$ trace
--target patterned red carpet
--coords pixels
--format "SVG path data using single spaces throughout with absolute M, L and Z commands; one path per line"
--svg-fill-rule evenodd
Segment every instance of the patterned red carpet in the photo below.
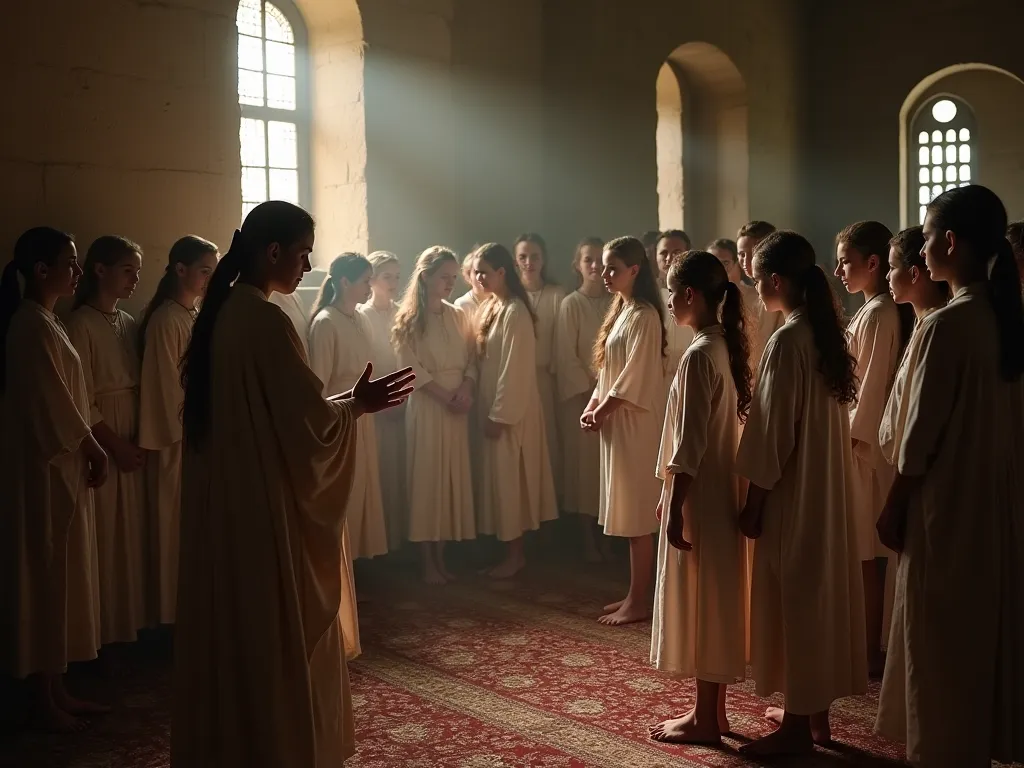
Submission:
M 753 765 L 735 752 L 744 738 L 729 738 L 722 750 L 656 745 L 647 738 L 647 725 L 690 707 L 694 685 L 668 679 L 648 667 L 649 623 L 622 628 L 603 627 L 594 620 L 603 604 L 622 595 L 623 581 L 602 569 L 577 565 L 540 568 L 512 582 L 490 582 L 477 576 L 437 589 L 419 585 L 408 567 L 376 562 L 359 573 L 364 655 L 351 665 L 359 749 L 352 768 L 509 768 L 513 766 L 639 768 Z M 139 653 L 130 674 L 116 681 L 97 679 L 87 670 L 72 676 L 75 689 L 114 703 L 114 713 L 94 721 L 87 733 L 58 737 L 14 730 L 0 745 L 0 765 L 22 768 L 159 768 L 168 765 L 170 664 Z M 797 762 L 803 766 L 893 766 L 902 755 L 901 748 L 871 735 L 877 685 L 870 696 L 843 701 L 834 708 L 833 725 L 836 747 Z M 748 684 L 730 689 L 729 704 L 733 728 L 745 738 L 761 736 L 772 728 L 761 718 L 767 702 L 754 697 Z

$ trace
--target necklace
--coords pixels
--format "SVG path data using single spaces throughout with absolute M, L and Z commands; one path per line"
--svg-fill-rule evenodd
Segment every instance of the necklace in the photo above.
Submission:
M 108 313 L 91 305 L 87 305 L 102 316 L 107 322 L 119 340 L 123 341 L 126 336 L 126 330 L 124 321 L 120 312 L 116 310 L 112 313 Z

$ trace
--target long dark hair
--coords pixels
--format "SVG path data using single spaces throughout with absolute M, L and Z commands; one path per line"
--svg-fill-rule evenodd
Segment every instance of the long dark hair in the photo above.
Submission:
M 661 324 L 661 357 L 666 358 L 667 334 L 665 328 L 666 316 L 664 303 L 655 272 L 655 268 L 647 257 L 642 241 L 634 237 L 625 236 L 614 239 L 605 245 L 605 250 L 615 255 L 628 267 L 638 266 L 639 270 L 633 286 L 632 298 L 635 302 L 648 305 L 657 311 Z M 608 336 L 626 302 L 621 295 L 616 295 L 608 309 L 596 339 L 594 347 L 594 369 L 599 371 L 603 368 L 605 361 L 605 348 Z
M 535 245 L 540 249 L 543 258 L 543 262 L 540 274 L 542 281 L 544 285 L 553 284 L 558 284 L 549 275 L 547 270 L 549 261 L 548 252 L 545 240 L 541 235 L 535 232 L 527 232 L 518 236 L 514 242 L 512 252 L 514 253 L 519 244 L 524 243 L 529 243 Z M 518 262 L 513 258 L 517 268 L 518 270 Z
M 396 314 L 391 334 L 392 343 L 396 348 L 402 344 L 411 341 L 417 335 L 422 337 L 427 327 L 428 302 L 426 278 L 433 276 L 444 263 L 451 262 L 458 265 L 458 258 L 451 249 L 441 246 L 432 246 L 421 253 L 417 259 L 410 280 L 402 297 Z
M 142 255 L 142 250 L 140 246 L 125 237 L 114 235 L 107 235 L 99 237 L 89 246 L 83 266 L 83 272 L 75 292 L 71 311 L 77 310 L 83 305 L 94 299 L 99 285 L 99 279 L 95 269 L 97 265 L 109 267 L 116 265 L 119 260 L 126 256 L 134 254 Z
M 314 319 L 323 309 L 333 304 L 339 296 L 342 278 L 347 279 L 351 284 L 373 268 L 370 261 L 362 255 L 352 252 L 344 252 L 334 259 L 329 266 L 328 275 L 323 281 L 315 299 L 310 318 Z
M 724 266 L 713 254 L 703 251 L 690 251 L 673 260 L 667 275 L 667 282 L 671 285 L 686 286 L 701 294 L 710 309 L 717 311 L 721 306 L 721 318 L 733 382 L 737 392 L 737 416 L 742 424 L 746 421 L 752 399 L 753 377 L 750 366 L 750 348 L 742 297 L 738 286 L 730 281 Z
M 495 270 L 504 269 L 505 282 L 509 296 L 520 300 L 528 311 L 536 331 L 537 317 L 527 292 L 521 281 L 514 259 L 506 247 L 497 243 L 487 243 L 476 251 L 475 258 L 483 259 Z M 477 335 L 478 348 L 482 356 L 485 350 L 489 331 L 501 309 L 501 304 L 493 294 L 484 303 L 480 311 Z
M 258 205 L 247 215 L 240 230 L 236 230 L 228 250 L 221 259 L 210 278 L 202 305 L 195 322 L 190 342 L 181 364 L 181 384 L 184 391 L 184 400 L 182 412 L 183 436 L 187 447 L 194 450 L 200 448 L 208 433 L 210 418 L 210 398 L 212 371 L 212 341 L 218 314 L 228 297 L 233 284 L 240 275 L 251 273 L 258 258 L 271 244 L 278 244 L 283 248 L 290 247 L 311 233 L 315 226 L 312 216 L 300 207 L 283 201 L 268 201 Z
M 1016 381 L 1024 370 L 1024 308 L 1022 304 L 1020 275 L 1010 242 L 1006 239 L 1007 221 L 1006 209 L 999 197 L 989 189 L 980 185 L 971 185 L 948 190 L 937 197 L 927 206 L 927 213 L 938 230 L 952 232 L 967 245 L 970 258 L 982 265 L 988 264 L 988 293 L 997 322 L 1000 348 L 1000 367 L 1003 378 L 1009 381 Z
M 172 298 L 178 287 L 179 279 L 176 268 L 179 263 L 187 269 L 209 253 L 216 253 L 220 250 L 217 245 L 210 241 L 195 235 L 186 235 L 175 242 L 169 252 L 168 263 L 152 297 L 145 309 L 138 330 L 138 345 L 140 356 L 144 353 L 146 330 L 154 312 L 166 301 Z
M 841 322 L 842 313 L 841 306 L 823 270 L 817 264 L 813 248 L 807 240 L 796 232 L 781 230 L 768 235 L 755 247 L 754 260 L 761 274 L 776 274 L 792 281 L 801 291 L 818 358 L 817 370 L 821 373 L 832 396 L 842 405 L 850 405 L 856 402 L 858 382 L 855 372 L 856 360 L 849 352 L 846 332 Z
M 19 272 L 28 284 L 34 280 L 34 269 L 36 264 L 41 263 L 51 267 L 55 265 L 63 248 L 75 242 L 71 234 L 49 227 L 35 227 L 24 232 L 16 241 L 12 260 L 5 265 L 0 280 L 0 392 L 6 391 L 6 339 L 11 321 L 22 300 L 22 293 L 18 278 Z

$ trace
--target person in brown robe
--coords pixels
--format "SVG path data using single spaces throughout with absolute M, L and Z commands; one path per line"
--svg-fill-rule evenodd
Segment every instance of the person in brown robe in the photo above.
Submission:
M 173 767 L 336 768 L 354 753 L 353 727 L 341 622 L 344 514 L 354 466 L 355 426 L 358 417 L 398 405 L 410 394 L 408 369 L 371 381 L 369 363 L 352 390 L 324 399 L 321 383 L 306 364 L 300 341 L 286 315 L 266 298 L 271 292 L 292 292 L 309 269 L 315 225 L 308 213 L 289 203 L 270 201 L 253 208 L 212 276 L 183 364 L 183 458 L 181 531 L 171 758 Z

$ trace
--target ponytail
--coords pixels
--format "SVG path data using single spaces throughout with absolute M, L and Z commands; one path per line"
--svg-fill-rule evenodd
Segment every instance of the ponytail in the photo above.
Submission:
M 819 265 L 815 264 L 805 272 L 803 283 L 806 309 L 818 356 L 818 370 L 823 376 L 832 395 L 840 404 L 850 406 L 856 402 L 858 385 L 856 374 L 856 359 L 849 353 L 847 335 L 840 321 L 842 314 L 838 301 L 824 272 Z
M 353 252 L 345 252 L 334 259 L 329 266 L 328 276 L 324 280 L 315 299 L 310 317 L 311 321 L 325 308 L 333 304 L 339 298 L 341 281 L 344 277 L 350 284 L 357 280 L 373 267 L 370 261 L 361 255 Z
M 174 243 L 169 252 L 168 263 L 153 296 L 144 311 L 138 330 L 138 346 L 140 357 L 144 354 L 146 331 L 153 314 L 165 301 L 172 299 L 178 288 L 180 279 L 176 270 L 178 263 L 189 268 L 206 254 L 219 252 L 216 244 L 194 235 L 187 235 Z
M 997 321 L 1000 350 L 1000 367 L 1003 378 L 1008 381 L 1016 381 L 1024 371 L 1024 307 L 1022 301 L 1020 275 L 1018 266 L 1015 259 L 1011 243 L 1004 238 L 998 241 L 995 255 L 990 265 L 987 284 L 990 299 Z
M 311 233 L 315 225 L 312 217 L 300 207 L 281 201 L 270 201 L 258 205 L 247 215 L 241 229 L 235 231 L 230 246 L 211 275 L 201 309 L 196 319 L 189 345 L 181 362 L 181 385 L 184 391 L 182 411 L 183 438 L 188 449 L 199 450 L 209 433 L 211 418 L 210 396 L 212 385 L 212 343 L 217 317 L 227 299 L 233 284 L 240 276 L 258 267 L 257 261 L 269 246 L 277 244 L 284 248 L 291 246 Z
M 746 422 L 753 396 L 753 376 L 750 366 L 750 343 L 746 325 L 746 317 L 742 295 L 737 285 L 727 280 L 725 288 L 725 294 L 721 312 L 721 318 L 728 355 L 730 368 L 737 395 L 737 415 L 741 424 Z
M 0 392 L 6 392 L 7 376 L 7 334 L 12 320 L 22 300 L 22 292 L 18 277 L 19 272 L 28 286 L 34 278 L 35 267 L 39 262 L 51 267 L 56 264 L 62 250 L 75 242 L 72 235 L 50 227 L 35 227 L 24 232 L 16 242 L 12 260 L 6 264 L 0 277 Z

